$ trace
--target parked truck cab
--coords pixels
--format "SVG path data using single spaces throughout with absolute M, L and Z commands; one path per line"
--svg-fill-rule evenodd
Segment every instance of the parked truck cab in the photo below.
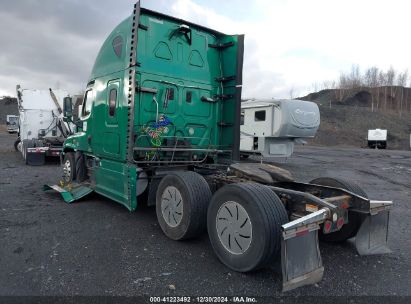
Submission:
M 134 185 L 139 172 L 151 164 L 182 165 L 205 161 L 213 164 L 219 158 L 231 159 L 238 156 L 239 136 L 235 136 L 235 129 L 239 128 L 238 118 L 242 79 L 243 35 L 230 36 L 184 21 L 140 8 L 133 16 L 126 19 L 114 29 L 102 46 L 94 65 L 86 89 L 80 117 L 80 126 L 77 133 L 67 139 L 64 144 L 65 164 L 73 167 L 76 153 L 95 178 L 95 191 L 121 203 L 131 210 L 136 208 L 136 187 L 125 188 L 131 175 Z M 72 169 L 66 180 L 72 179 L 76 174 Z
M 101 194 L 123 205 L 132 212 L 141 201 L 155 206 L 159 226 L 166 236 L 177 241 L 195 237 L 207 231 L 214 251 L 221 262 L 236 271 L 249 272 L 268 265 L 281 256 L 283 275 L 283 289 L 288 290 L 321 280 L 324 270 L 319 249 L 318 231 L 325 240 L 342 242 L 356 235 L 359 254 L 387 253 L 386 241 L 389 209 L 392 202 L 370 201 L 359 187 L 350 182 L 329 178 L 317 179 L 309 183 L 296 182 L 288 171 L 268 164 L 239 162 L 243 47 L 244 35 L 228 35 L 185 21 L 142 8 L 137 2 L 132 15 L 115 28 L 104 43 L 98 55 L 87 85 L 79 119 L 75 122 L 78 131 L 64 142 L 63 179 L 58 185 L 44 187 L 59 191 L 66 202 L 71 203 L 93 191 Z M 64 116 L 67 121 L 72 120 L 72 101 L 67 97 L 64 101 Z M 373 243 L 369 242 L 373 233 Z

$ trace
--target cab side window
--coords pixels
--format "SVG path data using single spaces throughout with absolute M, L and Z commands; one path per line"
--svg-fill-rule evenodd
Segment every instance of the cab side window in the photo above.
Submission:
M 82 110 L 82 117 L 86 117 L 87 116 L 91 113 L 92 103 L 93 99 L 92 98 L 92 90 L 88 90 L 85 95 Z
M 109 116 L 113 117 L 114 116 L 115 116 L 116 105 L 117 101 L 117 90 L 118 89 L 114 88 L 110 90 L 109 97 Z

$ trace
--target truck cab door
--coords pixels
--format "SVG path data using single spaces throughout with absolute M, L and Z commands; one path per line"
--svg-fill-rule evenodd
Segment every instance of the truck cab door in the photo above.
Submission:
M 106 82 L 104 80 L 104 86 L 101 84 L 101 90 L 97 92 L 96 104 L 93 110 L 93 123 L 94 127 L 93 132 L 93 152 L 96 156 L 117 161 L 120 157 L 121 148 L 120 141 L 120 133 L 119 122 L 124 122 L 121 116 L 122 112 L 120 103 L 123 89 L 120 86 L 120 79 L 114 79 Z

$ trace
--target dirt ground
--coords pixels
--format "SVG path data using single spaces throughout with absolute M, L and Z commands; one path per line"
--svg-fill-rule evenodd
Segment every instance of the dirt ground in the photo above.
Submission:
M 349 146 L 359 148 L 365 148 L 367 145 L 367 130 L 380 128 L 388 130 L 387 143 L 387 149 L 393 150 L 397 149 L 404 150 L 410 150 L 411 118 L 411 113 L 405 113 L 401 116 L 397 113 L 391 111 L 383 112 L 376 112 L 372 113 L 369 108 L 348 106 L 335 105 L 331 108 L 324 104 L 319 106 L 321 114 L 321 122 L 320 127 L 314 139 L 309 140 L 310 144 L 324 146 Z
M 314 139 L 309 140 L 310 144 L 322 146 L 349 146 L 359 148 L 363 148 L 367 146 L 367 132 L 371 129 L 388 129 L 387 145 L 387 149 L 410 150 L 411 118 L 411 104 L 409 100 L 406 107 L 399 99 L 402 94 L 397 94 L 397 99 L 393 99 L 393 96 L 387 96 L 373 97 L 368 93 L 369 89 L 355 89 L 349 94 L 345 94 L 345 99 L 341 101 L 335 100 L 339 94 L 339 90 L 325 90 L 307 95 L 301 99 L 315 102 L 319 106 L 321 119 L 321 123 L 318 131 Z M 392 88 L 372 88 L 372 93 L 382 92 L 390 93 Z M 402 88 L 396 87 L 392 92 L 401 92 Z M 372 106 L 373 99 L 375 102 L 380 100 L 379 107 L 377 108 L 378 103 Z M 408 92 L 411 92 L 411 88 L 404 88 L 408 97 Z
M 157 224 L 154 208 L 140 207 L 133 214 L 123 207 L 101 196 L 93 194 L 73 204 L 65 204 L 58 194 L 42 192 L 42 184 L 53 184 L 59 179 L 60 173 L 57 162 L 38 167 L 29 167 L 24 164 L 21 155 L 13 150 L 14 136 L 0 131 L 0 295 L 158 295 L 199 295 L 216 296 L 226 295 L 273 296 L 281 295 L 281 272 L 278 266 L 248 274 L 235 273 L 220 263 L 213 253 L 207 235 L 195 240 L 184 242 L 174 242 L 165 237 Z M 347 148 L 297 147 L 294 155 L 286 162 L 280 161 L 281 166 L 291 171 L 298 180 L 307 181 L 320 176 L 333 176 L 345 178 L 361 184 L 371 199 L 394 200 L 395 206 L 391 213 L 389 244 L 393 252 L 387 255 L 359 257 L 351 241 L 340 245 L 320 244 L 325 271 L 323 280 L 316 285 L 300 288 L 284 294 L 293 296 L 400 295 L 411 295 L 411 241 L 410 234 L 411 152 L 374 150 Z

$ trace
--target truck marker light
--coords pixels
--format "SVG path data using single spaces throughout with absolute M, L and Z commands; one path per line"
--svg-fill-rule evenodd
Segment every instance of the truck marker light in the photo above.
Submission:
M 330 221 L 326 221 L 324 224 L 324 232 L 327 233 L 331 231 L 332 223 Z
M 344 209 L 348 209 L 349 207 L 349 203 L 346 201 L 344 201 L 341 205 L 340 207 Z
M 308 204 L 307 203 L 305 207 L 306 211 L 310 212 L 314 212 L 318 211 L 318 207 L 314 205 Z
M 337 220 L 337 228 L 340 229 L 344 224 L 344 219 L 345 218 L 341 217 Z

